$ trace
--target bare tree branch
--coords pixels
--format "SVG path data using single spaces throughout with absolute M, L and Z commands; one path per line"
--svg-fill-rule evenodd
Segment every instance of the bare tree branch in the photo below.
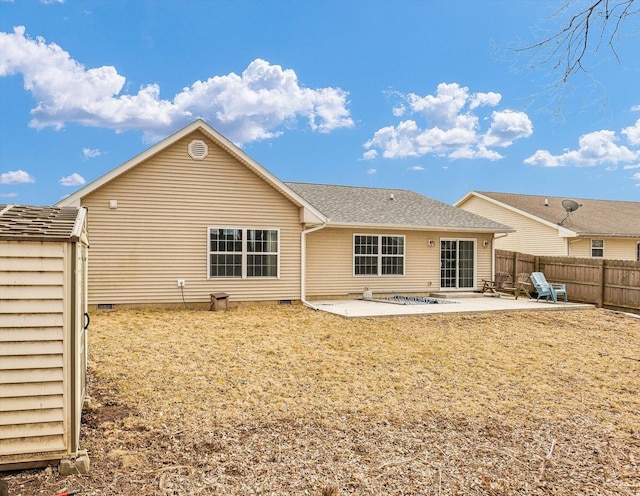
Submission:
M 636 0 L 593 0 L 586 7 L 573 15 L 567 21 L 558 31 L 536 43 L 515 49 L 516 52 L 533 52 L 540 65 L 551 63 L 553 71 L 562 69 L 562 83 L 567 83 L 570 77 L 580 71 L 589 73 L 586 57 L 598 52 L 604 40 L 608 37 L 607 45 L 619 63 L 620 58 L 615 47 L 615 42 L 621 31 L 622 24 L 631 17 L 640 13 L 640 9 L 636 8 Z M 571 6 L 571 1 L 555 12 L 552 18 L 557 18 Z
M 567 0 L 547 20 L 560 24 L 551 33 L 540 37 L 538 42 L 509 48 L 514 54 L 529 56 L 529 67 L 538 69 L 547 67 L 552 82 L 544 93 L 557 103 L 558 107 L 554 113 L 558 116 L 560 104 L 564 99 L 570 86 L 570 81 L 581 72 L 591 78 L 594 87 L 601 86 L 592 75 L 593 69 L 605 59 L 600 55 L 602 48 L 606 46 L 618 64 L 623 64 L 617 46 L 624 35 L 640 35 L 640 26 L 633 23 L 640 19 L 640 2 L 633 0 Z

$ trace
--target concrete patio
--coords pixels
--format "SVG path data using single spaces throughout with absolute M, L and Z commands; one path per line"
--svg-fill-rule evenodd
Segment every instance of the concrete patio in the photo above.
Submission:
M 507 295 L 491 296 L 473 293 L 469 294 L 449 294 L 436 297 L 446 301 L 446 303 L 426 304 L 402 304 L 361 299 L 329 300 L 318 300 L 309 302 L 312 308 L 350 318 L 384 316 L 433 314 L 438 313 L 464 313 L 506 311 L 568 311 L 595 308 L 592 304 L 573 303 L 536 301 L 535 299 L 521 298 L 516 299 Z

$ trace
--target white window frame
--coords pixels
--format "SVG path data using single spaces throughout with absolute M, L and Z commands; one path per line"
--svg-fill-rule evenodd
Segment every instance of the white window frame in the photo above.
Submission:
M 207 280 L 218 280 L 222 279 L 233 280 L 251 280 L 280 279 L 280 260 L 281 234 L 279 228 L 269 227 L 251 227 L 229 226 L 207 226 Z M 241 254 L 241 276 L 211 276 L 211 254 L 218 253 Z M 242 233 L 241 252 L 213 252 L 211 248 L 211 232 L 214 230 L 240 230 Z M 275 231 L 277 234 L 277 252 L 248 252 L 248 237 L 247 235 L 249 231 Z M 277 261 L 276 276 L 248 276 L 247 261 L 248 255 L 275 255 Z
M 605 243 L 604 239 L 600 238 L 596 239 L 595 238 L 590 240 L 590 250 L 591 258 L 604 258 Z M 602 251 L 602 255 L 594 255 L 594 250 L 600 250 Z M 598 247 L 594 247 L 594 242 L 601 242 L 602 246 Z
M 352 240 L 352 271 L 353 277 L 405 277 L 406 273 L 406 258 L 407 252 L 406 235 L 391 234 L 381 233 L 383 234 L 373 233 L 353 233 Z M 356 254 L 355 249 L 357 236 L 377 237 L 378 254 L 367 255 Z M 377 258 L 377 274 L 356 274 L 356 257 L 371 256 Z M 391 255 L 385 254 L 382 253 L 382 238 L 386 237 L 402 238 L 403 253 L 400 255 L 395 254 Z M 402 258 L 402 274 L 382 274 L 383 259 L 388 257 L 398 257 Z

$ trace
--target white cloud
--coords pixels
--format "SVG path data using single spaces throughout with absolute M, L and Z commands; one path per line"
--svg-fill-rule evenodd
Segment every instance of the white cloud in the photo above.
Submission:
M 640 105 L 636 105 L 632 106 L 630 110 L 633 111 L 640 111 Z
M 141 87 L 136 94 L 123 93 L 126 80 L 112 65 L 87 69 L 60 47 L 39 37 L 34 40 L 25 36 L 25 27 L 19 26 L 11 33 L 0 33 L 0 76 L 19 74 L 23 76 L 25 89 L 31 92 L 38 102 L 32 113 L 31 126 L 40 129 L 46 127 L 62 128 L 68 121 L 87 126 L 111 128 L 117 131 L 132 130 L 143 130 L 147 140 L 157 139 L 200 116 L 233 141 L 239 144 L 277 136 L 301 118 L 306 120 L 311 129 L 324 133 L 354 125 L 348 109 L 348 93 L 338 88 L 311 89 L 300 85 L 295 72 L 259 59 L 253 60 L 240 75 L 232 73 L 195 82 L 169 100 L 160 98 L 160 86 L 152 83 Z
M 627 165 L 623 166 L 623 170 L 634 169 L 636 169 L 640 168 L 640 164 L 637 164 L 633 165 Z
M 18 194 L 16 193 L 0 193 L 0 197 L 5 198 L 14 198 L 18 196 Z M 1 0 L 3 1 L 5 0 Z
M 486 93 L 478 93 L 474 94 L 472 98 L 469 106 L 472 110 L 480 106 L 491 106 L 493 107 L 499 104 L 502 98 L 502 97 L 499 93 L 491 92 Z
M 93 158 L 97 157 L 101 155 L 101 151 L 98 149 L 83 148 L 82 152 L 85 159 Z
M 82 185 L 86 183 L 85 179 L 77 173 L 74 173 L 69 176 L 62 177 L 58 182 L 63 186 L 77 186 Z
M 434 126 L 447 128 L 455 125 L 455 121 L 466 104 L 469 99 L 469 92 L 467 87 L 461 87 L 456 83 L 440 83 L 437 88 L 436 95 L 428 95 L 421 97 L 412 93 L 406 96 L 411 108 L 414 112 L 423 112 L 428 121 Z
M 480 115 L 476 112 L 482 107 L 494 107 L 500 103 L 501 95 L 495 92 L 479 93 L 470 93 L 469 89 L 456 83 L 442 83 L 437 86 L 435 95 L 420 96 L 413 93 L 403 96 L 415 118 L 424 118 L 426 125 L 420 125 L 416 119 L 407 119 L 394 126 L 387 126 L 376 131 L 371 139 L 364 143 L 365 152 L 361 158 L 366 159 L 376 158 L 379 151 L 384 158 L 396 159 L 421 156 L 430 154 L 451 159 L 479 159 L 497 160 L 503 158 L 501 154 L 488 148 L 493 146 L 508 147 L 516 140 L 530 136 L 533 132 L 533 126 L 527 114 L 510 110 L 494 111 L 491 115 L 489 128 L 483 135 L 480 125 Z M 401 116 L 395 109 L 406 108 L 402 105 L 394 107 L 394 116 Z
M 622 129 L 621 133 L 626 135 L 629 144 L 634 145 L 640 145 L 640 118 L 635 123 L 635 124 L 626 128 Z
M 614 164 L 634 162 L 640 159 L 640 150 L 631 150 L 625 146 L 621 146 L 617 144 L 618 139 L 614 131 L 602 130 L 586 134 L 579 138 L 579 148 L 575 150 L 568 150 L 559 155 L 552 155 L 548 150 L 537 150 L 535 154 L 525 159 L 524 163 L 531 165 L 548 167 L 569 166 L 593 166 L 605 164 Z
M 9 171 L 5 173 L 0 174 L 0 184 L 13 184 L 34 183 L 35 179 L 28 172 L 21 170 L 14 171 Z
M 411 167 L 410 166 L 409 170 L 416 171 L 423 171 L 425 168 L 423 166 L 417 165 L 415 165 Z
M 400 117 L 404 115 L 406 111 L 406 107 L 402 104 L 400 104 L 392 109 L 393 116 L 396 117 Z
M 370 168 L 369 170 L 368 168 L 367 174 L 371 175 L 376 174 L 377 170 L 374 168 Z
M 533 125 L 527 114 L 523 112 L 517 112 L 509 110 L 492 112 L 492 122 L 489 130 L 485 135 L 482 142 L 487 146 L 494 146 L 507 147 L 513 144 L 515 140 L 528 137 L 533 133 Z

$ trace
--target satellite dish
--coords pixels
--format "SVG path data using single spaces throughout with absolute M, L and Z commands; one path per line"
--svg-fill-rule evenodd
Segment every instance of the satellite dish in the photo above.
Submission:
M 567 213 L 566 217 L 561 221 L 557 224 L 562 226 L 565 221 L 569 218 L 571 213 L 578 209 L 582 205 L 573 200 L 569 199 L 566 199 L 562 201 L 562 205 L 565 210 Z
M 566 199 L 562 201 L 562 205 L 568 214 L 578 209 L 581 205 L 576 202 L 576 201 L 568 199 Z

